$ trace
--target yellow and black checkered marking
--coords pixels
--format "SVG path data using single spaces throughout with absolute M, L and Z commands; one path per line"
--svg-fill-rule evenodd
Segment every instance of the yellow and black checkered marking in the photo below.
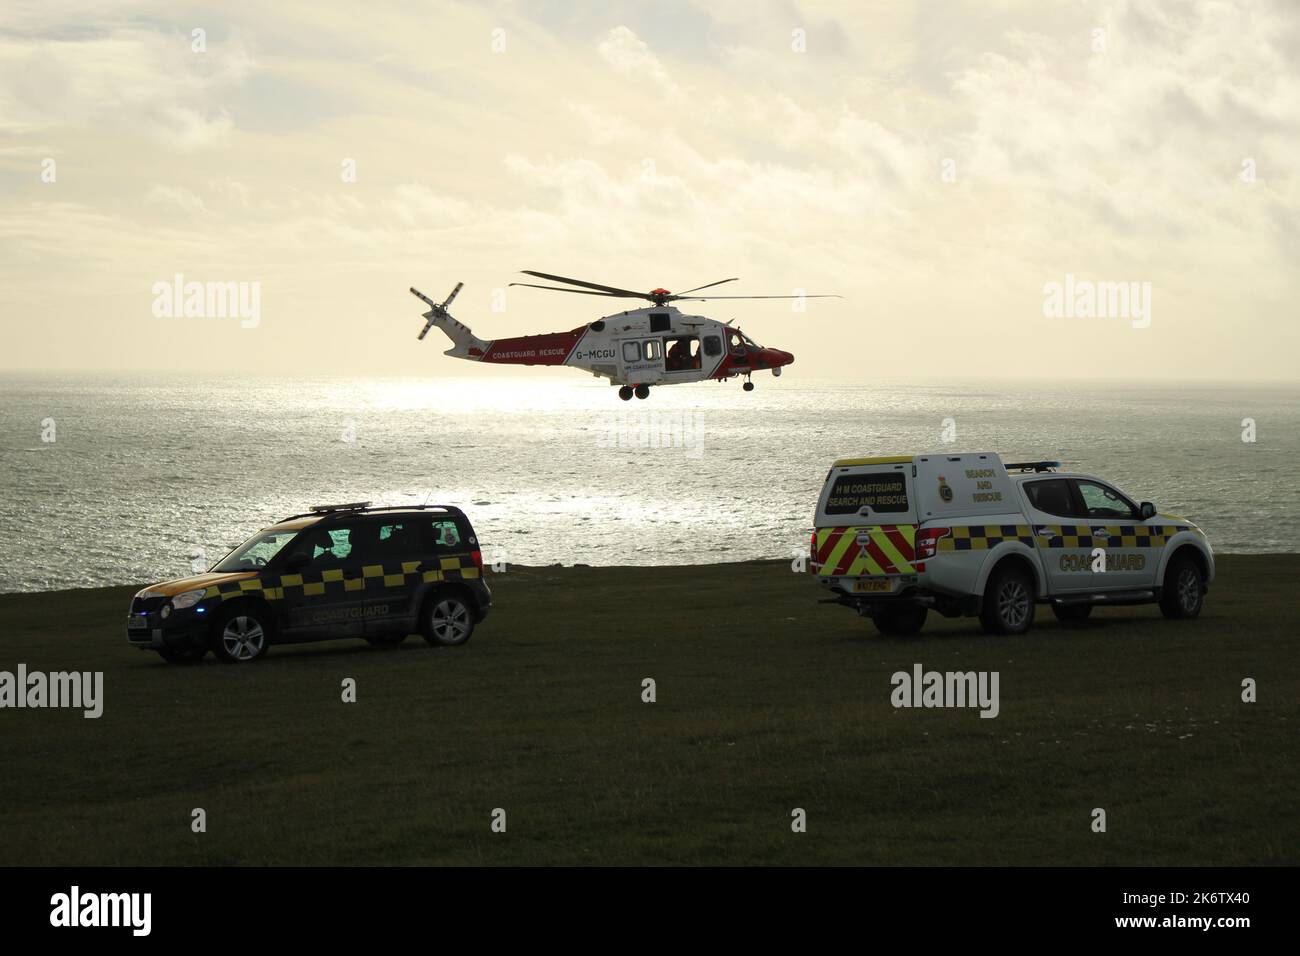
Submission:
M 395 564 L 362 566 L 360 575 L 345 577 L 343 569 L 329 569 L 316 573 L 288 574 L 266 581 L 254 578 L 208 587 L 204 594 L 204 599 L 219 597 L 222 601 L 252 593 L 258 594 L 270 601 L 280 600 L 296 592 L 309 596 L 318 596 L 332 593 L 363 592 L 377 593 L 390 588 L 406 587 L 418 583 L 433 583 L 443 581 L 473 580 L 480 577 L 480 571 L 468 554 L 438 558 L 428 561 L 412 560 Z M 438 567 L 420 571 L 421 566 L 436 562 Z
M 1200 530 L 1188 525 L 1035 525 L 1038 547 L 1076 549 L 1100 547 L 1119 548 L 1157 548 L 1165 546 L 1176 533 L 1189 530 Z
M 1017 541 L 1030 547 L 1034 546 L 1033 529 L 1028 525 L 973 525 L 952 527 L 949 535 L 939 539 L 936 550 L 943 552 L 975 550 L 987 550 L 1009 541 Z

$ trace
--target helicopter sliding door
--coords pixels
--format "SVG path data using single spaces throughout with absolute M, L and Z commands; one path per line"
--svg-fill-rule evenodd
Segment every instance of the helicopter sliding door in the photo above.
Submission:
M 641 334 L 626 337 L 618 341 L 618 355 L 623 381 L 630 384 L 654 384 L 662 381 L 664 377 L 664 354 L 662 337 Z
M 676 373 L 693 373 L 697 378 L 701 370 L 703 361 L 700 336 L 693 334 L 679 334 L 663 338 L 665 361 L 665 372 L 670 376 Z

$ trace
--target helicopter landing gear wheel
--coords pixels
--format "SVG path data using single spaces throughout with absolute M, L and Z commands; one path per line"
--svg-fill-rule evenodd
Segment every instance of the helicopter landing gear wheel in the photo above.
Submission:
M 635 387 L 634 393 L 638 399 L 645 400 L 649 395 L 649 387 L 643 384 Z
M 624 386 L 619 389 L 618 395 L 620 399 L 624 401 L 629 401 L 633 395 L 633 390 L 631 386 Z
M 748 392 L 754 390 L 754 383 L 751 381 L 745 381 L 742 387 L 744 391 Z

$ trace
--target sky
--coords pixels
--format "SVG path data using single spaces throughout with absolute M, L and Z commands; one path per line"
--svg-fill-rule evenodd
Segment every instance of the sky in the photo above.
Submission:
M 422 322 L 410 285 L 440 299 L 463 280 L 453 313 L 483 339 L 576 327 L 612 310 L 605 300 L 507 287 L 526 268 L 638 289 L 683 289 L 736 275 L 731 294 L 839 293 L 841 300 L 692 303 L 691 311 L 733 320 L 760 342 L 796 354 L 787 376 L 823 379 L 1045 377 L 1296 382 L 1299 227 L 1300 5 L 1290 2 L 1174 2 L 666 0 L 662 2 L 194 3 L 5 0 L 0 22 L 0 368 L 186 370 L 260 374 L 471 375 L 489 371 L 443 356 L 439 333 L 416 342 Z M 236 283 L 246 299 L 204 315 L 167 315 L 177 274 L 183 283 Z M 578 371 L 537 369 L 531 375 L 578 376 Z

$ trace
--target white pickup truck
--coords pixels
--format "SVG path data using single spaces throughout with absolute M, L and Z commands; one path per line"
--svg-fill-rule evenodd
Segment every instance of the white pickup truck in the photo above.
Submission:
M 810 570 L 832 599 L 871 617 L 883 634 L 917 634 L 931 608 L 946 616 L 978 615 L 986 632 L 1022 634 L 1033 624 L 1036 604 L 1047 603 L 1062 622 L 1082 621 L 1096 604 L 1158 603 L 1167 618 L 1196 618 L 1214 574 L 1214 555 L 1202 531 L 1184 518 L 1158 513 L 1150 501 L 1138 504 L 1109 483 L 1093 476 L 1059 472 L 1059 463 L 1043 461 L 1004 465 L 995 452 L 841 459 L 830 468 L 818 502 L 812 539 Z

